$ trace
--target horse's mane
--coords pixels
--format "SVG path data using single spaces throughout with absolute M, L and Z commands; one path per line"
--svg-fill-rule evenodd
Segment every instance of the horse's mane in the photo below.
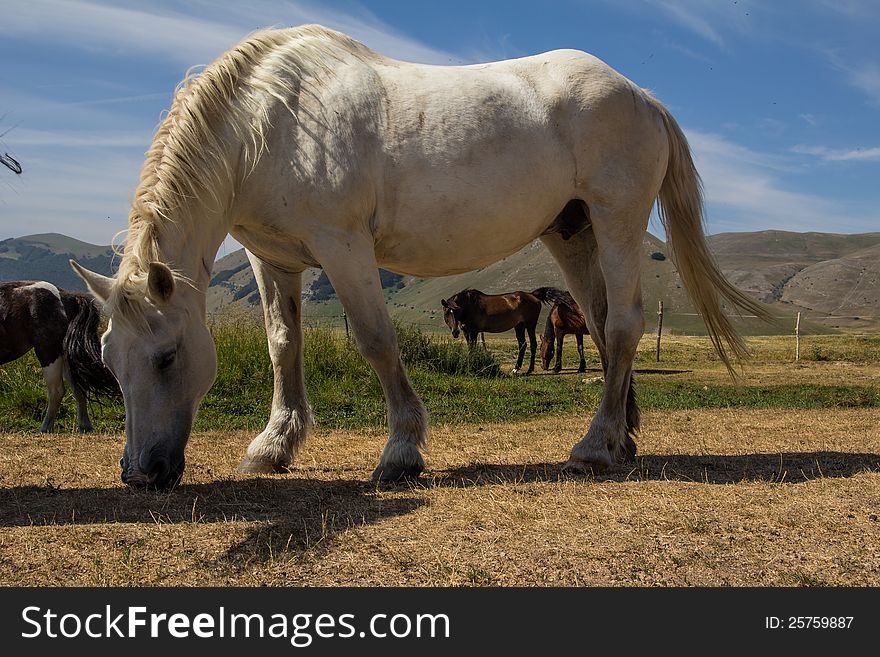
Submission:
M 452 298 L 458 301 L 473 302 L 476 297 L 487 296 L 479 290 L 472 288 L 466 288 L 455 294 Z
M 253 33 L 197 74 L 190 72 L 177 87 L 172 106 L 158 128 L 146 157 L 129 216 L 127 235 L 114 289 L 105 307 L 109 313 L 132 321 L 143 315 L 136 306 L 144 294 L 149 263 L 160 259 L 159 237 L 173 227 L 184 235 L 191 229 L 191 208 L 199 206 L 209 214 L 225 211 L 239 185 L 255 167 L 266 148 L 267 131 L 271 126 L 271 115 L 280 105 L 291 112 L 298 94 L 321 86 L 332 74 L 332 62 L 350 54 L 365 60 L 377 56 L 370 49 L 345 35 L 314 24 L 294 28 L 265 30 Z M 176 277 L 192 284 L 177 272 Z

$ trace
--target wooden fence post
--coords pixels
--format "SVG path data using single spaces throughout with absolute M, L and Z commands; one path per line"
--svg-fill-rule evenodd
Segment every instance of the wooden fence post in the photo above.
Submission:
M 800 330 L 799 332 L 801 318 L 801 314 L 800 310 L 797 314 L 796 326 L 795 330 L 796 342 L 796 361 L 798 361 L 800 357 Z
M 662 327 L 663 317 L 663 301 L 659 300 L 658 314 L 657 338 L 656 345 L 656 362 L 660 362 L 661 340 Z

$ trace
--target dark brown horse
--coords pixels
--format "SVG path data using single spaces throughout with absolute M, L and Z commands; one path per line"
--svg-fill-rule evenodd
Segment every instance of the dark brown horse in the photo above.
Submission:
M 554 288 L 542 287 L 531 292 L 519 291 L 501 294 L 489 295 L 474 289 L 465 289 L 446 299 L 441 300 L 445 321 L 455 338 L 463 331 L 469 347 L 475 347 L 479 332 L 500 333 L 514 328 L 519 346 L 518 357 L 513 373 L 518 373 L 522 366 L 526 345 L 526 332 L 528 334 L 531 351 L 530 364 L 526 374 L 534 372 L 535 353 L 537 344 L 535 330 L 542 304 L 551 302 L 559 291 Z
M 548 370 L 555 351 L 556 361 L 553 372 L 559 373 L 562 368 L 562 353 L 564 336 L 568 334 L 574 334 L 577 342 L 577 347 L 580 358 L 578 372 L 586 372 L 586 363 L 583 346 L 583 336 L 589 334 L 585 319 L 578 305 L 568 292 L 564 292 L 562 297 L 558 298 L 548 314 L 544 332 L 540 339 L 540 349 L 542 369 Z
M 87 407 L 89 398 L 101 393 L 119 395 L 119 388 L 114 377 L 101 361 L 101 347 L 98 335 L 100 311 L 91 295 L 64 291 L 47 282 L 14 281 L 0 283 L 0 365 L 15 360 L 33 349 L 42 368 L 44 380 L 48 391 L 48 404 L 40 432 L 51 433 L 64 392 L 64 380 L 70 385 L 77 407 L 77 423 L 79 432 L 87 432 L 93 430 Z

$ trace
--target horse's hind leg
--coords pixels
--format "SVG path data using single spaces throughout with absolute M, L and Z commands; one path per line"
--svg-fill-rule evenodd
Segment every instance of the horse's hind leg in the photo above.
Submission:
M 582 373 L 586 371 L 586 364 L 584 352 L 583 335 L 581 334 L 576 334 L 575 336 L 577 345 L 577 349 L 580 359 L 578 372 Z
M 535 331 L 535 324 L 530 324 L 527 328 L 530 350 L 530 363 L 526 374 L 532 374 L 534 371 L 537 343 Z
M 76 406 L 77 428 L 80 433 L 88 433 L 93 431 L 93 426 L 90 420 L 88 412 L 88 398 L 84 391 L 75 384 L 70 373 L 70 369 L 65 357 L 64 369 L 63 371 L 64 379 L 70 387 L 75 400 Z
M 274 379 L 272 405 L 266 428 L 249 445 L 246 455 L 238 467 L 239 472 L 258 473 L 278 472 L 286 469 L 305 440 L 313 424 L 312 412 L 308 402 L 303 371 L 303 339 L 301 323 L 301 274 L 284 272 L 263 262 L 247 251 L 261 296 L 268 344 Z
M 558 235 L 549 235 L 542 238 L 562 269 L 568 287 L 585 313 L 589 330 L 599 351 L 605 375 L 603 395 L 599 408 L 585 437 L 573 449 L 566 468 L 583 473 L 634 458 L 636 451 L 634 436 L 638 431 L 639 415 L 632 380 L 632 365 L 644 324 L 641 307 L 639 247 L 644 233 L 633 228 L 628 234 L 607 235 L 605 249 L 598 250 L 593 228 L 585 230 L 565 241 Z M 621 216 L 619 221 L 625 225 L 628 221 Z
M 48 401 L 47 408 L 40 431 L 44 433 L 51 433 L 54 427 L 54 422 L 58 412 L 64 393 L 63 370 L 64 366 L 63 357 L 60 356 L 52 362 L 42 367 L 42 371 L 44 380 L 47 390 Z
M 426 409 L 412 387 L 400 357 L 397 337 L 384 300 L 371 239 L 359 243 L 352 239 L 347 253 L 341 257 L 335 243 L 325 250 L 313 246 L 312 251 L 322 264 L 346 311 L 353 329 L 359 351 L 374 369 L 382 385 L 388 408 L 389 437 L 372 477 L 373 481 L 397 481 L 406 477 L 416 477 L 425 467 L 420 450 L 426 446 L 428 426 Z
M 515 327 L 515 332 L 518 344 L 518 356 L 516 364 L 512 372 L 514 374 L 518 374 L 521 368 L 524 358 L 526 346 L 525 331 L 525 327 L 522 322 Z

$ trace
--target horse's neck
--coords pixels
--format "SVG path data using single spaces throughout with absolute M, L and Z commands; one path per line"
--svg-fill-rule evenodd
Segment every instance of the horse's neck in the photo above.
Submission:
M 173 230 L 159 238 L 160 260 L 177 273 L 182 275 L 191 281 L 200 292 L 205 293 L 209 284 L 216 255 L 228 232 L 221 221 L 206 221 L 178 230 Z

